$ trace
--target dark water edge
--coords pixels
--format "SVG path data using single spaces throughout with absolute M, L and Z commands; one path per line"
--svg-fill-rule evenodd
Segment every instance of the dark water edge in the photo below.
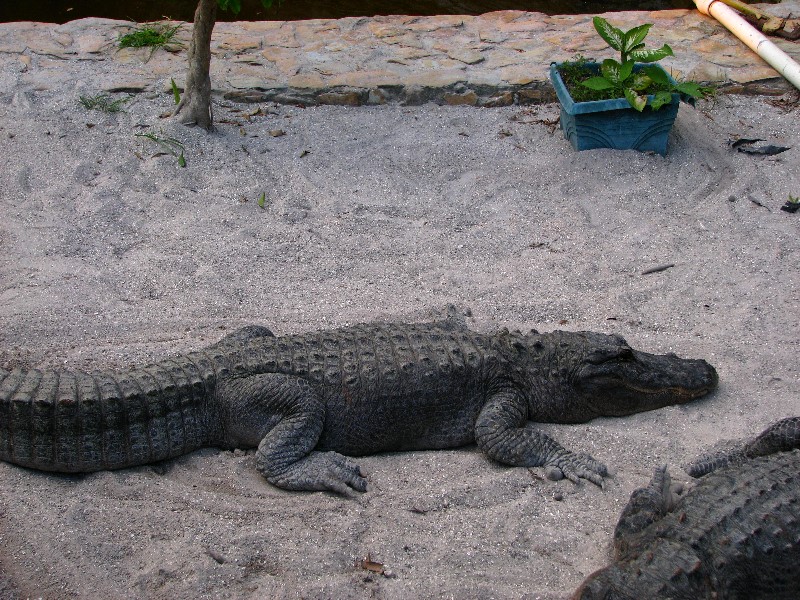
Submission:
M 219 12 L 218 20 L 224 21 L 331 19 L 351 16 L 464 14 L 475 15 L 497 10 L 522 10 L 556 14 L 592 14 L 611 11 L 636 10 L 657 10 L 695 7 L 691 0 L 535 0 L 531 1 L 509 0 L 383 0 L 376 1 L 362 0 L 283 1 L 280 5 L 267 10 L 261 6 L 260 0 L 242 0 L 242 11 L 236 16 L 229 12 Z M 169 18 L 181 21 L 192 21 L 197 0 L 124 0 L 115 2 L 107 0 L 32 0 L 28 1 L 0 0 L 0 22 L 21 21 L 63 22 L 91 16 L 143 22 Z

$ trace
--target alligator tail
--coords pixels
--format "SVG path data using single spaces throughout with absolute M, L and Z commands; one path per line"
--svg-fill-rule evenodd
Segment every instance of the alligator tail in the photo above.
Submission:
M 60 472 L 88 472 L 141 465 L 185 454 L 208 444 L 214 437 L 211 430 L 211 401 L 215 377 L 214 360 L 201 353 L 188 355 L 125 373 L 106 371 L 91 372 L 40 370 L 0 370 L 0 460 L 35 469 Z

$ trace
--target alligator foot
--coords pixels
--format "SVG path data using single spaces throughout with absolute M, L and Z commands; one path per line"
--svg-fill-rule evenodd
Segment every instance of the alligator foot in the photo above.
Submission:
M 493 395 L 480 412 L 475 425 L 475 440 L 479 448 L 491 459 L 514 466 L 532 467 L 545 466 L 548 479 L 558 480 L 564 477 L 577 484 L 583 478 L 603 488 L 603 478 L 609 475 L 607 467 L 586 453 L 573 453 L 545 434 L 535 429 L 534 425 L 525 421 L 527 409 L 525 397 L 514 390 L 503 390 Z
M 574 453 L 563 449 L 545 463 L 545 476 L 552 481 L 558 481 L 565 477 L 574 483 L 579 483 L 581 479 L 585 479 L 603 488 L 603 478 L 609 475 L 607 466 L 586 453 Z
M 367 483 L 358 465 L 339 453 L 333 452 L 314 452 L 292 464 L 283 473 L 267 476 L 267 480 L 275 486 L 288 490 L 311 491 L 331 491 L 342 494 L 347 494 L 351 489 L 361 492 L 365 492 L 367 488 Z

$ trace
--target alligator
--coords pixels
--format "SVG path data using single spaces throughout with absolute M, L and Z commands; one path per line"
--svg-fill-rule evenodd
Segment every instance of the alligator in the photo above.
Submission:
M 614 534 L 614 563 L 590 575 L 574 594 L 573 600 L 694 599 L 739 600 L 797 600 L 800 589 L 800 417 L 790 417 L 772 425 L 755 439 L 740 443 L 735 448 L 699 457 L 687 470 L 700 475 L 699 483 L 682 498 L 676 498 L 666 466 L 657 468 L 649 486 L 635 491 L 622 513 Z
M 621 336 L 587 332 L 520 333 L 504 330 L 489 335 L 470 330 L 463 321 L 451 318 L 420 324 L 374 323 L 302 334 L 275 336 L 266 327 L 248 326 L 207 348 L 127 371 L 0 370 L 0 460 L 35 469 L 58 472 L 87 472 L 136 466 L 172 458 L 208 446 L 230 449 L 256 448 L 255 467 L 272 485 L 290 490 L 366 491 L 366 479 L 351 457 L 381 452 L 452 448 L 474 443 L 491 459 L 514 466 L 545 466 L 549 478 L 585 479 L 601 486 L 609 470 L 587 454 L 571 452 L 535 428 L 533 422 L 582 423 L 601 416 L 622 416 L 689 401 L 711 392 L 719 382 L 715 369 L 706 362 L 636 351 Z

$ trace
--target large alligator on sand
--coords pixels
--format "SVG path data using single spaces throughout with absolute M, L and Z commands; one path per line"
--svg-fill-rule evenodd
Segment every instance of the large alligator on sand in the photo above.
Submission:
M 178 456 L 205 446 L 228 448 L 257 448 L 256 467 L 273 485 L 292 490 L 366 491 L 366 482 L 356 464 L 345 457 L 388 451 L 453 448 L 475 442 L 491 459 L 514 466 L 549 466 L 551 476 L 565 476 L 576 482 L 583 478 L 600 485 L 608 469 L 588 455 L 570 452 L 536 429 L 531 422 L 580 423 L 601 416 L 621 416 L 688 401 L 712 391 L 717 385 L 717 373 L 707 362 L 635 351 L 620 336 L 581 332 L 480 334 L 451 318 L 440 322 L 417 324 L 363 324 L 337 330 L 275 337 L 265 328 L 251 326 L 234 333 L 211 347 L 125 372 L 110 371 L 0 370 L 0 459 L 26 467 L 56 472 L 87 472 L 136 466 Z
M 658 468 L 649 486 L 635 491 L 623 512 L 614 534 L 615 563 L 589 576 L 573 596 L 577 600 L 703 599 L 726 600 L 787 600 L 800 598 L 800 435 L 800 417 L 791 417 L 773 424 L 759 436 L 730 450 L 702 457 L 686 469 L 691 473 L 704 475 L 697 486 L 679 500 L 675 499 L 666 467 Z

